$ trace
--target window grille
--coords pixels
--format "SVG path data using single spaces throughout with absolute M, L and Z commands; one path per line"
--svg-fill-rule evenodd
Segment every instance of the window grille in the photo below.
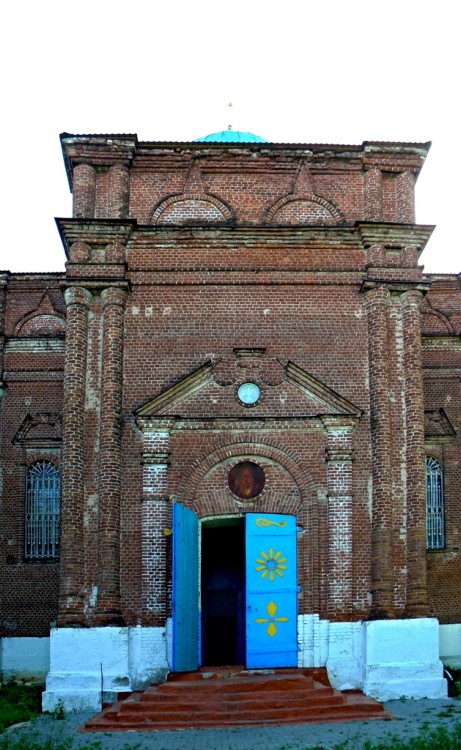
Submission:
M 42 559 L 57 558 L 59 554 L 60 508 L 60 471 L 52 464 L 45 461 L 40 461 L 30 466 L 27 472 L 26 508 L 25 523 L 25 559 Z
M 443 472 L 441 463 L 432 457 L 426 457 L 426 545 L 427 549 L 440 549 L 445 547 L 444 520 Z

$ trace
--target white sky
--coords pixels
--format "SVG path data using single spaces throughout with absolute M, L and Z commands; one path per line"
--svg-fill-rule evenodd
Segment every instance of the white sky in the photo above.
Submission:
M 194 0 L 178 0 L 174 2 L 99 0 L 45 0 L 41 2 L 17 0 L 3 4 L 0 19 L 0 99 L 2 236 L 0 242 L 0 270 L 47 271 L 64 269 L 64 254 L 53 217 L 71 215 L 71 201 L 59 143 L 59 133 L 137 133 L 140 140 L 191 140 L 232 124 L 235 129 L 248 130 L 272 140 L 284 142 L 361 144 L 364 139 L 434 143 L 417 185 L 417 221 L 438 225 L 421 259 L 427 271 L 461 272 L 460 239 L 456 229 L 459 195 L 455 157 L 460 139 L 459 120 L 461 67 L 457 3 L 447 0 L 430 3 L 425 0 L 282 0 Z M 235 103 L 230 120 L 227 102 Z

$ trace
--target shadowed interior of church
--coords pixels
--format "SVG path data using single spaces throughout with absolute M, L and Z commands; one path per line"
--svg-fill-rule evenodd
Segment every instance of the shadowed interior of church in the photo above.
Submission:
M 245 664 L 245 551 L 243 519 L 225 519 L 218 525 L 204 525 L 202 532 L 202 566 L 201 579 L 202 601 L 202 665 Z

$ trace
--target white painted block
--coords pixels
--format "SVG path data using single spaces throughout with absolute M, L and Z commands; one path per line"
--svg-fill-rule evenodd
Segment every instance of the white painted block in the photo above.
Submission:
M 129 671 L 133 690 L 143 689 L 150 684 L 163 682 L 170 670 L 166 656 L 167 647 L 166 634 L 166 627 L 145 627 L 137 626 L 129 629 Z
M 329 652 L 326 665 L 330 682 L 332 686 L 339 690 L 354 689 L 360 689 L 363 684 L 362 622 L 343 623 L 339 622 L 334 622 L 329 624 Z
M 364 681 L 363 689 L 366 694 L 379 700 L 390 700 L 404 697 L 416 699 L 425 698 L 441 698 L 447 696 L 447 685 L 443 675 L 443 665 L 439 658 L 439 624 L 435 618 L 416 618 L 403 620 L 387 620 L 363 622 Z
M 46 682 L 46 689 L 42 699 L 43 710 L 53 711 L 61 700 L 65 711 L 100 711 L 106 693 L 113 696 L 118 692 L 131 690 L 131 681 L 129 671 L 128 644 L 128 628 L 114 627 L 100 627 L 96 628 L 56 628 L 51 631 L 50 650 L 50 669 Z
M 461 668 L 461 624 L 448 624 L 446 625 L 440 625 L 439 642 L 440 646 L 439 647 L 440 657 L 442 661 L 446 666 L 457 669 Z
M 50 659 L 50 640 L 47 636 L 42 638 L 36 637 L 5 637 L 0 640 L 0 668 L 3 680 L 9 678 L 44 681 L 49 669 Z

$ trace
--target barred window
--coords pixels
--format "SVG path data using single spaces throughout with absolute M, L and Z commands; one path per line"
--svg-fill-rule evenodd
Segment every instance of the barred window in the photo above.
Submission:
M 42 559 L 59 558 L 60 506 L 61 483 L 59 470 L 51 463 L 46 461 L 39 461 L 28 468 L 27 475 L 26 507 L 25 518 L 25 559 Z
M 434 458 L 430 456 L 426 458 L 426 545 L 427 549 L 441 549 L 445 547 L 444 518 L 443 470 L 441 463 Z

